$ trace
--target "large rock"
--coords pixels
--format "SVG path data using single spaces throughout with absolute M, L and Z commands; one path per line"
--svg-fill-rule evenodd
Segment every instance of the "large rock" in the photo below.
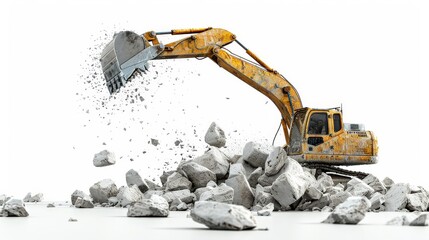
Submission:
M 412 221 L 411 221 L 409 225 L 412 226 L 428 226 L 428 214 L 422 214 L 417 217 L 417 218 Z
M 200 201 L 195 203 L 194 209 L 192 209 L 190 214 L 193 220 L 197 222 L 205 225 L 211 229 L 226 230 L 247 230 L 252 229 L 256 227 L 256 221 L 251 212 L 242 206 L 235 205 L 216 202 L 204 201 Z
M 181 166 L 181 169 L 184 171 L 188 178 L 192 183 L 194 188 L 198 188 L 205 187 L 209 181 L 216 181 L 216 175 L 212 171 L 205 167 L 201 165 L 194 162 L 190 162 Z
M 149 190 L 149 186 L 147 184 L 145 180 L 144 182 L 139 173 L 133 169 L 130 169 L 126 174 L 126 178 L 127 186 L 130 187 L 134 185 L 138 185 L 137 186 L 142 193 L 147 192 L 145 191 Z
M 223 183 L 216 187 L 202 193 L 200 196 L 199 200 L 202 201 L 213 201 L 218 202 L 231 204 L 233 201 L 234 193 L 234 189 L 231 187 Z
M 107 150 L 104 150 L 94 155 L 93 162 L 94 166 L 97 167 L 102 167 L 112 165 L 116 163 L 116 162 L 115 154 L 114 153 Z
M 418 193 L 408 194 L 407 197 L 407 203 L 406 208 L 411 211 L 418 211 L 422 212 L 427 210 L 428 209 L 429 199 L 426 193 L 422 192 Z
M 114 182 L 110 179 L 105 179 L 96 183 L 92 186 L 91 186 L 89 190 L 92 198 L 95 203 L 108 203 L 108 198 L 115 196 L 118 194 L 118 189 Z
M 385 201 L 385 196 L 379 192 L 375 192 L 371 197 L 370 199 L 371 205 L 371 210 L 379 210 L 383 205 Z
M 210 126 L 205 135 L 205 142 L 210 145 L 219 148 L 225 146 L 226 142 L 226 137 L 224 132 L 214 121 Z
M 41 202 L 43 199 L 43 195 L 42 193 L 38 193 L 38 194 L 32 196 L 31 193 L 29 193 L 24 197 L 23 202 Z
M 88 196 L 83 197 L 85 198 L 77 197 L 77 198 L 74 204 L 75 207 L 78 208 L 94 208 L 94 205 L 91 198 Z
M 224 179 L 227 174 L 229 170 L 229 163 L 224 155 L 218 148 L 214 147 L 212 147 L 212 148 L 201 156 L 197 157 L 192 161 L 201 165 L 205 167 L 214 173 L 215 173 L 217 179 Z
M 88 198 L 92 200 L 89 195 L 88 195 L 82 191 L 78 190 L 76 190 L 72 193 L 71 198 L 72 205 L 75 205 L 75 203 L 78 197 L 79 198 L 86 199 Z
M 283 167 L 288 157 L 286 152 L 283 147 L 275 147 L 268 156 L 265 163 L 265 174 L 268 176 L 272 176 L 277 174 Z
M 179 173 L 177 172 L 175 172 L 167 178 L 167 182 L 165 184 L 165 190 L 168 191 L 174 191 L 178 190 L 189 189 L 189 191 L 192 187 L 192 183 L 186 178 Z
M 370 174 L 366 176 L 362 181 L 369 185 L 370 187 L 374 189 L 375 192 L 380 192 L 378 193 L 384 194 L 388 191 L 387 190 L 383 182 L 378 179 L 378 178 L 371 174 Z
M 195 194 L 192 194 L 189 189 L 185 189 L 181 190 L 173 191 L 169 192 L 165 192 L 162 196 L 163 197 L 167 200 L 168 203 L 170 203 L 175 199 L 180 199 L 182 202 L 189 203 L 193 202 L 195 197 Z
M 242 156 L 244 161 L 248 162 L 250 165 L 256 168 L 259 167 L 265 168 L 265 163 L 269 154 L 271 150 L 271 146 L 264 146 L 258 143 L 254 142 L 248 142 L 245 146 L 243 150 L 243 154 Z
M 175 172 L 177 172 L 173 170 L 171 171 L 166 171 L 168 172 L 163 171 L 163 173 L 160 177 L 160 180 L 163 186 L 164 186 L 167 180 L 168 176 L 169 176 Z
M 321 173 L 317 178 L 317 189 L 321 191 L 322 192 L 326 192 L 328 188 L 332 188 L 334 185 L 334 183 L 331 176 L 330 176 L 325 173 Z
M 144 198 L 144 195 L 143 194 L 136 185 L 132 185 L 131 187 L 121 187 L 119 190 L 119 194 L 118 192 L 117 197 L 119 205 L 123 207 L 139 201 Z
M 367 184 L 361 180 L 356 178 L 354 178 L 347 183 L 348 188 L 345 190 L 348 192 L 352 195 L 355 196 L 370 196 L 373 192 L 374 194 L 374 189 Z M 352 183 L 354 184 L 349 184 L 349 183 L 354 182 Z
M 228 177 L 230 178 L 236 176 L 240 174 L 246 175 L 246 172 L 244 168 L 242 163 L 235 163 L 230 165 L 229 173 Z
M 264 174 L 264 170 L 260 167 L 259 167 L 253 171 L 248 177 L 247 179 L 251 187 L 255 188 L 258 183 L 258 179 Z
M 254 199 L 254 195 L 250 186 L 245 176 L 241 174 L 232 178 L 226 179 L 225 184 L 233 188 L 234 190 L 233 204 L 240 205 L 241 205 L 247 208 L 251 208 L 253 205 Z
M 399 183 L 391 186 L 389 190 L 387 192 L 385 196 L 385 210 L 388 211 L 398 211 L 404 209 L 406 206 L 408 201 L 408 197 L 406 196 L 411 192 L 409 184 Z
M 357 224 L 365 217 L 366 211 L 370 208 L 371 204 L 369 200 L 365 197 L 349 197 L 346 201 L 337 206 L 334 210 L 323 223 L 347 224 Z
M 130 217 L 167 217 L 169 214 L 169 204 L 164 198 L 157 195 L 153 195 L 148 199 L 143 199 L 131 205 L 128 209 L 127 216 Z
M 28 212 L 26 211 L 25 206 L 22 200 L 18 199 L 11 199 L 4 203 L 3 207 L 0 212 L 0 216 L 3 217 L 25 217 L 29 216 Z
M 274 182 L 271 189 L 272 195 L 284 208 L 295 202 L 302 197 L 306 190 L 310 185 L 316 181 L 314 177 L 310 174 L 308 172 L 304 172 L 300 164 L 292 158 L 288 158 L 285 165 L 284 171 Z
M 205 192 L 209 191 L 210 190 L 214 188 L 212 187 L 203 187 L 195 189 L 194 193 L 196 197 L 197 202 L 199 200 L 201 195 Z
M 285 172 L 286 166 L 286 164 L 278 173 L 272 176 L 267 176 L 266 174 L 262 174 L 258 179 L 258 184 L 259 184 L 265 187 L 266 186 L 271 186 L 277 178 Z

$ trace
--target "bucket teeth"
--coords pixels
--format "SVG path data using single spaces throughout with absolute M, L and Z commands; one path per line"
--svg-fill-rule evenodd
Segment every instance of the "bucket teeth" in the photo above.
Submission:
M 128 31 L 120 32 L 114 35 L 113 40 L 107 44 L 102 53 L 100 60 L 109 93 L 113 94 L 123 87 L 136 71 L 144 73 L 149 69 L 148 61 L 149 61 L 155 58 L 164 50 L 164 46 L 162 44 L 151 46 L 144 37 Z

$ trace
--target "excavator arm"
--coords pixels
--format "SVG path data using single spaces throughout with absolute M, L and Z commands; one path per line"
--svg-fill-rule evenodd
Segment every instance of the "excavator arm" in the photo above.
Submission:
M 111 94 L 115 92 L 129 80 L 133 72 L 137 70 L 145 72 L 148 68 L 147 62 L 150 60 L 163 59 L 188 58 L 194 58 L 207 57 L 229 72 L 266 96 L 274 103 L 281 113 L 282 119 L 281 121 L 287 143 L 291 142 L 289 132 L 292 122 L 292 118 L 295 110 L 302 108 L 302 104 L 299 94 L 289 81 L 276 71 L 269 67 L 252 52 L 237 40 L 235 35 L 223 29 L 215 28 L 204 28 L 202 29 L 182 29 L 156 33 L 152 31 L 145 33 L 141 36 L 131 32 L 121 32 L 115 35 L 113 40 L 106 47 L 103 51 L 101 58 L 101 62 L 108 87 Z M 229 52 L 223 47 L 235 41 L 246 50 L 246 52 L 257 64 Z M 182 34 L 194 34 L 190 36 L 164 45 L 159 41 L 158 36 L 165 34 L 177 35 Z

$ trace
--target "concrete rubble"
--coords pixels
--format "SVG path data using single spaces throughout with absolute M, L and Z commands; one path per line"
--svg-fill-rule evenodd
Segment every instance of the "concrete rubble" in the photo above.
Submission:
M 231 187 L 234 191 L 233 201 L 232 203 L 237 205 L 241 205 L 249 209 L 253 206 L 254 199 L 254 195 L 252 190 L 245 176 L 241 174 L 238 175 L 233 177 L 226 180 L 225 184 Z
M 410 194 L 411 190 L 409 184 L 399 183 L 397 184 L 393 184 L 387 192 L 385 196 L 385 210 L 388 211 L 398 211 L 403 209 L 407 206 L 408 199 L 407 195 Z
M 110 179 L 105 179 L 96 183 L 92 186 L 90 187 L 89 191 L 92 198 L 95 203 L 100 203 L 100 204 L 104 203 L 108 203 L 108 199 L 117 195 L 118 191 L 117 187 L 114 182 Z
M 205 167 L 211 171 L 215 174 L 217 179 L 223 179 L 228 174 L 229 168 L 230 165 L 225 156 L 218 148 L 214 147 L 212 147 L 212 148 L 201 156 L 198 157 L 192 160 L 192 161 Z
M 370 201 L 365 197 L 355 196 L 350 197 L 344 202 L 338 205 L 334 210 L 328 217 L 327 219 L 322 222 L 323 223 L 346 224 L 357 224 L 364 218 L 367 211 L 371 206 Z
M 419 214 L 418 212 L 418 215 L 414 217 L 410 217 L 409 215 L 404 215 L 395 217 L 387 222 L 386 225 L 405 226 L 428 226 L 428 214 Z
M 130 217 L 167 217 L 169 214 L 169 205 L 166 199 L 157 195 L 153 195 L 148 199 L 143 199 L 130 205 L 128 209 L 127 216 Z
M 93 165 L 96 167 L 101 167 L 113 165 L 116 163 L 116 158 L 114 153 L 107 150 L 104 150 L 94 155 L 93 161 Z
M 6 196 L 8 195 L 3 194 L 1 195 L 0 196 L 0 207 L 2 205 L 10 199 L 10 197 Z
M 224 147 L 226 143 L 226 138 L 225 133 L 214 121 L 210 126 L 205 135 L 205 142 L 211 146 L 212 146 L 220 148 L 220 147 Z
M 274 209 L 274 205 L 273 203 L 269 203 L 260 210 L 257 211 L 257 215 L 260 216 L 271 216 L 271 212 L 272 213 Z
M 275 175 L 282 169 L 285 164 L 287 157 L 288 157 L 286 152 L 283 147 L 275 147 L 268 156 L 265 163 L 265 173 L 267 176 L 271 176 Z
M 197 222 L 206 225 L 209 229 L 224 230 L 248 230 L 252 229 L 256 227 L 256 221 L 251 212 L 242 206 L 217 202 L 207 201 L 199 201 L 195 203 L 195 207 L 192 209 L 190 214 L 193 220 Z
M 291 158 L 289 158 L 286 160 L 284 173 L 283 173 L 276 179 L 272 185 L 271 192 L 274 198 L 284 207 L 286 207 L 297 201 L 298 199 L 302 197 L 309 186 L 317 180 L 307 172 L 304 171 L 299 163 Z
M 412 221 L 411 221 L 409 225 L 412 226 L 428 226 L 428 214 L 422 214 L 417 217 L 417 218 Z
M 125 207 L 131 204 L 139 201 L 144 198 L 144 196 L 142 192 L 139 189 L 137 185 L 132 185 L 131 187 L 125 186 L 127 187 L 121 187 L 116 197 L 118 201 L 119 206 L 124 207 Z
M 76 190 L 72 193 L 71 197 L 71 201 L 72 205 L 75 205 L 76 200 L 78 199 L 76 198 L 80 198 L 79 197 L 83 199 L 90 198 L 90 196 L 85 193 L 84 192 L 79 190 Z
M 205 167 L 199 164 L 193 162 L 189 162 L 181 166 L 181 168 L 187 176 L 190 181 L 191 181 L 194 188 L 198 188 L 205 187 L 209 181 L 216 181 L 216 175 L 212 171 Z
M 264 175 L 264 170 L 260 167 L 259 167 L 253 171 L 248 177 L 247 179 L 249 183 L 249 185 L 253 188 L 255 188 L 258 183 L 258 179 L 263 175 Z
M 259 167 L 265 168 L 265 163 L 269 154 L 271 151 L 271 146 L 265 146 L 255 142 L 248 142 L 245 146 L 243 150 L 243 160 L 250 164 L 252 166 L 256 168 Z
M 191 193 L 189 189 L 184 189 L 182 190 L 178 190 L 174 191 L 166 192 L 161 196 L 165 199 L 166 199 L 168 203 L 170 203 L 175 199 L 179 199 L 183 202 L 187 203 L 191 203 L 194 201 L 195 195 L 196 194 Z M 156 195 L 155 193 L 154 195 Z
M 19 199 L 10 199 L 6 202 L 5 202 L 0 212 L 0 217 L 28 217 L 29 215 L 30 214 L 26 211 L 25 206 L 23 201 Z
M 23 202 L 41 202 L 43 199 L 43 195 L 42 193 L 34 194 L 36 195 L 31 195 L 30 191 L 25 197 L 24 196 Z
M 234 190 L 232 187 L 228 186 L 224 183 L 223 183 L 218 186 L 214 188 L 212 188 L 207 191 L 203 192 L 200 196 L 199 201 L 212 201 L 231 204 L 233 201 L 234 194 Z
M 149 191 L 149 185 L 148 187 L 147 181 L 143 181 L 142 177 L 140 175 L 136 170 L 132 169 L 130 169 L 126 174 L 126 182 L 128 187 L 130 187 L 134 185 L 138 185 L 137 186 L 142 193 L 145 193 L 148 189 Z
M 165 190 L 168 191 L 173 191 L 178 190 L 189 189 L 189 191 L 192 187 L 192 182 L 190 181 L 185 177 L 179 173 L 177 172 L 175 172 L 167 178 L 167 180 L 165 184 Z
M 74 205 L 76 208 L 94 208 L 94 205 L 91 198 L 88 196 L 87 196 L 83 198 L 79 197 L 78 196 L 75 202 Z

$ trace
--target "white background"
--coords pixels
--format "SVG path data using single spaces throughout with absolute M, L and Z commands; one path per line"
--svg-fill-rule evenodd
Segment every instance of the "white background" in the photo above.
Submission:
M 97 119 L 96 105 L 89 103 L 88 99 L 107 98 L 107 89 L 99 94 L 84 88 L 82 76 L 93 74 L 88 65 L 88 58 L 101 50 L 98 44 L 105 43 L 104 33 L 111 35 L 116 31 L 127 29 L 142 33 L 150 30 L 163 31 L 178 28 L 213 26 L 224 28 L 236 34 L 239 40 L 287 78 L 297 89 L 305 106 L 322 108 L 343 105 L 345 122 L 363 123 L 379 137 L 379 164 L 352 168 L 370 172 L 381 178 L 388 176 L 397 182 L 406 182 L 429 187 L 427 150 L 428 124 L 427 112 L 429 24 L 427 4 L 422 1 L 377 0 L 365 1 L 350 0 L 302 1 L 146 1 L 9 1 L 1 7 L 1 36 L 0 153 L 0 193 L 22 197 L 28 192 L 42 192 L 49 200 L 66 200 L 75 189 L 87 190 L 93 183 L 104 178 L 113 178 L 118 185 L 125 185 L 125 172 L 131 168 L 139 169 L 144 177 L 153 178 L 161 173 L 167 161 L 171 168 L 180 158 L 161 149 L 169 144 L 154 148 L 146 141 L 152 137 L 170 143 L 179 138 L 197 147 L 196 155 L 203 153 L 205 145 L 201 141 L 211 121 L 217 121 L 231 136 L 229 150 L 238 154 L 247 141 L 252 140 L 270 143 L 280 120 L 278 111 L 266 98 L 208 60 L 176 61 L 154 63 L 152 70 L 168 67 L 173 69 L 170 74 L 161 72 L 156 81 L 171 79 L 176 75 L 184 82 L 173 87 L 166 80 L 151 100 L 146 113 L 144 108 L 122 114 L 114 113 L 121 122 L 111 129 L 104 122 L 116 119 Z M 124 157 L 115 165 L 107 168 L 95 168 L 92 164 L 92 154 L 105 148 L 100 138 L 112 139 L 106 146 L 121 156 L 147 148 L 148 153 L 132 162 Z M 119 131 L 132 117 L 152 124 L 139 131 Z M 196 130 L 197 135 L 174 136 L 174 128 L 182 132 Z M 275 145 L 281 145 L 285 142 L 279 135 Z M 91 113 L 85 114 L 83 109 L 90 109 Z M 120 93 L 117 102 L 124 98 Z M 100 71 L 96 64 L 93 71 Z M 127 138 L 134 139 L 131 145 Z M 180 114 L 183 108 L 187 114 Z M 101 77 L 94 80 L 102 82 Z

